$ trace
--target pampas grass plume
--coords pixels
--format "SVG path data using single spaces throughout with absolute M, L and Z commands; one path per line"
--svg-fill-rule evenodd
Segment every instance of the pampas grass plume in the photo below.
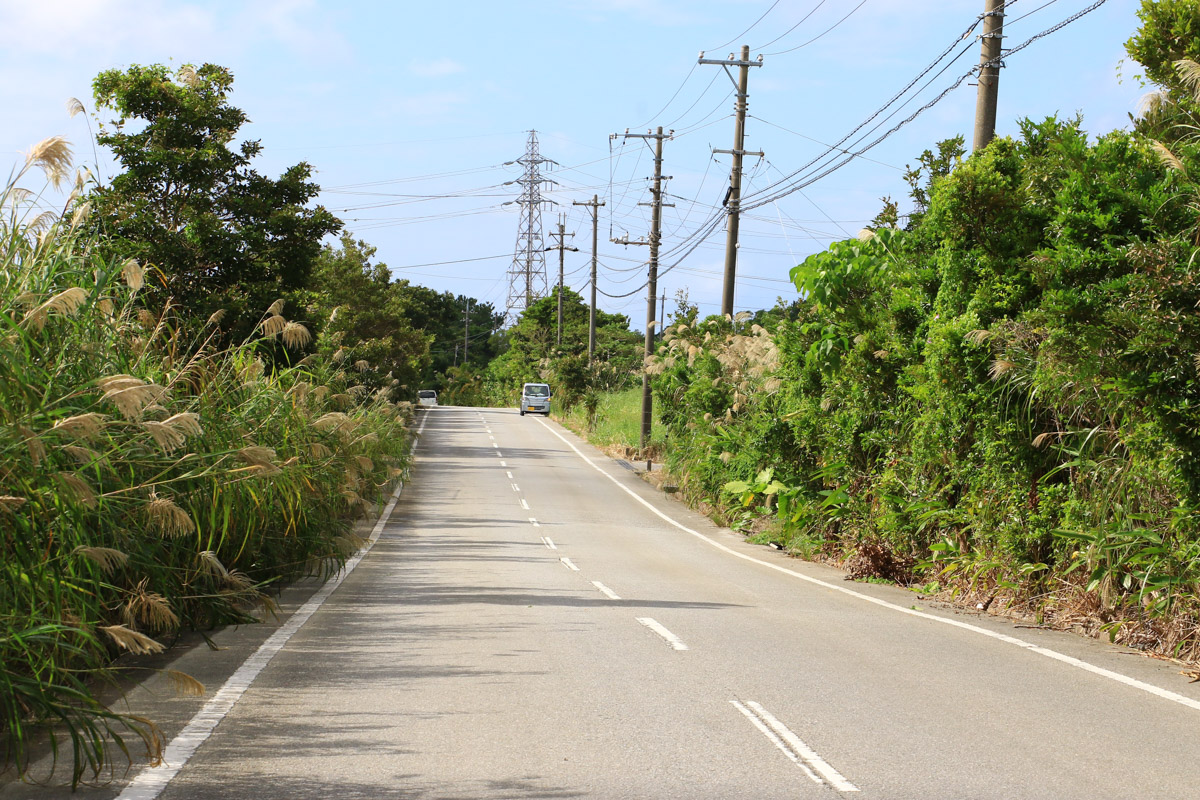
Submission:
M 50 183 L 56 188 L 60 187 L 72 164 L 72 155 L 69 141 L 61 136 L 54 136 L 43 140 L 32 147 L 26 155 L 26 168 L 37 165 L 45 174 Z
M 162 644 L 139 632 L 130 629 L 123 625 L 111 625 L 100 627 L 117 645 L 135 655 L 160 653 L 165 649 Z

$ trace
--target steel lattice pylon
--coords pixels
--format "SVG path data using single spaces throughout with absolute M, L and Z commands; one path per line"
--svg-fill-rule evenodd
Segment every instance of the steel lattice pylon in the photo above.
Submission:
M 509 284 L 506 306 L 506 326 L 512 326 L 528 306 L 549 293 L 541 219 L 542 205 L 554 203 L 541 197 L 541 183 L 556 183 L 541 175 L 541 165 L 557 163 L 540 155 L 536 131 L 530 131 L 525 154 L 514 162 L 523 166 L 525 171 L 522 177 L 513 182 L 522 185 L 522 195 L 515 202 L 521 206 L 521 215 L 512 264 L 508 272 Z

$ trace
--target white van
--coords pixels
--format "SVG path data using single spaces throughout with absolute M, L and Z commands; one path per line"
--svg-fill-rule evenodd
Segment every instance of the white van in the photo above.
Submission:
M 519 411 L 522 416 L 527 412 L 542 413 L 549 416 L 551 408 L 551 394 L 550 387 L 543 383 L 524 383 L 522 390 Z

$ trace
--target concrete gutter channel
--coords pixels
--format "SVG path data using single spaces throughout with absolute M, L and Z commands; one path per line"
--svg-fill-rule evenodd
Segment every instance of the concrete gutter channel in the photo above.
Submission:
M 222 685 L 326 583 L 316 576 L 294 580 L 273 598 L 278 610 L 273 615 L 265 611 L 262 623 L 223 627 L 202 633 L 191 632 L 181 635 L 166 652 L 151 656 L 123 656 L 115 664 L 126 671 L 113 687 L 100 687 L 96 694 L 114 711 L 137 714 L 153 721 L 159 728 L 166 742 L 171 742 Z M 73 793 L 69 786 L 72 758 L 69 740 L 59 742 L 59 760 L 56 768 L 48 738 L 31 746 L 35 753 L 27 778 L 21 782 L 11 768 L 0 773 L 0 800 L 54 800 L 62 798 L 107 800 L 116 797 L 145 764 L 145 749 L 140 739 L 132 733 L 123 736 L 134 762 L 127 768 L 123 755 L 116 749 L 111 770 L 91 785 L 82 785 Z M 204 696 L 181 696 L 171 687 L 165 673 L 167 669 L 183 672 L 205 684 Z M 386 506 L 380 503 L 373 515 L 356 524 L 355 532 L 366 541 Z

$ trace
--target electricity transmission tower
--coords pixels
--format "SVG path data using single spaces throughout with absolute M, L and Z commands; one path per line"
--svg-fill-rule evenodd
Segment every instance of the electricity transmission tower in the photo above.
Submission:
M 540 155 L 536 131 L 530 130 L 525 154 L 513 162 L 524 167 L 524 176 L 506 184 L 516 183 L 522 187 L 522 195 L 516 200 L 507 202 L 502 205 L 514 203 L 521 205 L 521 214 L 513 260 L 508 273 L 509 285 L 506 306 L 506 325 L 514 325 L 520 314 L 534 302 L 548 294 L 548 286 L 541 218 L 542 206 L 555 203 L 541 196 L 541 184 L 556 182 L 541 175 L 542 164 L 558 164 Z

